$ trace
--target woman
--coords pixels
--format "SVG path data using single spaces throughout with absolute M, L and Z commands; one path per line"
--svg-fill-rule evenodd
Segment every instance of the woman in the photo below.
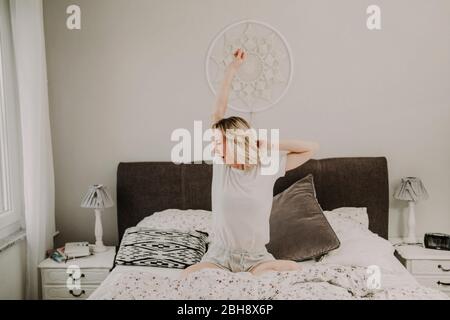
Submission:
M 207 252 L 200 262 L 185 269 L 182 276 L 186 276 L 190 273 L 206 268 L 220 268 L 236 272 L 250 272 L 256 276 L 268 271 L 286 271 L 298 269 L 298 264 L 292 261 L 282 260 L 276 260 L 267 250 L 265 246 L 269 241 L 269 221 L 273 196 L 273 187 L 276 179 L 284 175 L 286 171 L 296 168 L 309 160 L 318 148 L 317 143 L 294 140 L 280 141 L 278 145 L 269 145 L 262 141 L 257 141 L 251 133 L 251 127 L 245 120 L 239 117 L 224 118 L 227 108 L 229 91 L 234 77 L 245 59 L 245 52 L 239 49 L 235 52 L 233 61 L 227 68 L 224 80 L 219 93 L 213 116 L 213 128 L 220 133 L 215 139 L 215 152 L 223 160 L 220 164 L 213 163 L 212 200 L 212 209 L 214 217 L 215 236 Z M 286 154 L 278 158 L 278 171 L 272 175 L 262 174 L 263 165 L 260 160 L 260 155 L 263 148 L 277 148 Z

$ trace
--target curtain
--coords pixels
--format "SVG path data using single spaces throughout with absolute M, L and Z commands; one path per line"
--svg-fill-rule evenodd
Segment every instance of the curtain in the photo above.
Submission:
M 27 260 L 26 293 L 27 299 L 39 299 L 39 272 L 37 266 L 45 257 L 46 250 L 53 247 L 53 237 L 55 230 L 54 205 L 54 178 L 52 148 L 51 142 L 46 65 L 42 0 L 10 0 L 10 10 L 18 85 L 18 94 L 20 108 L 23 156 L 24 196 L 25 222 L 27 241 Z

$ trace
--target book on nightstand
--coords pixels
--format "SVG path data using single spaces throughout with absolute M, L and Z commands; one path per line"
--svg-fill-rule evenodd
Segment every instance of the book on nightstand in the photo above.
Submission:
M 47 257 L 59 263 L 64 262 L 67 260 L 67 257 L 64 252 L 64 247 L 60 247 L 60 248 L 48 250 L 47 253 Z

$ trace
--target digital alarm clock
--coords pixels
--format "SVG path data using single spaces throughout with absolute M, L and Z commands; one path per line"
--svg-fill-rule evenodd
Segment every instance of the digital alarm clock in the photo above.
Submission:
M 426 233 L 424 237 L 424 244 L 425 248 L 440 250 L 450 250 L 450 235 L 441 233 Z

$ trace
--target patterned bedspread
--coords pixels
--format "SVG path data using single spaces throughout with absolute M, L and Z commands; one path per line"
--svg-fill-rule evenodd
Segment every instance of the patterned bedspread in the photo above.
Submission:
M 192 274 L 184 279 L 175 279 L 165 276 L 158 275 L 150 272 L 134 271 L 123 273 L 113 281 L 104 285 L 92 295 L 90 299 L 178 299 L 182 300 L 197 299 L 254 299 L 261 300 L 284 299 L 341 299 L 449 299 L 446 295 L 438 291 L 414 284 L 406 287 L 384 288 L 378 289 L 366 268 L 356 267 L 314 265 L 297 271 L 283 272 L 269 272 L 260 276 L 254 276 L 249 273 L 234 273 L 217 269 L 206 269 Z

